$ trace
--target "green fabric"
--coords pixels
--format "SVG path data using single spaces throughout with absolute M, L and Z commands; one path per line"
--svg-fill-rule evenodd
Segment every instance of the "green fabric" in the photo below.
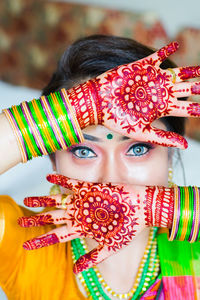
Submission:
M 191 243 L 184 241 L 168 241 L 167 233 L 160 233 L 157 238 L 158 244 L 158 250 L 160 261 L 161 270 L 162 276 L 180 276 L 187 275 L 200 276 L 200 242 Z

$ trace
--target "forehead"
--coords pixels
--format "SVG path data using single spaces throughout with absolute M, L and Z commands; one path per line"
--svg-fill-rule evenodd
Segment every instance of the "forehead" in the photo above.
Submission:
M 85 137 L 85 139 L 89 140 L 90 138 L 93 142 L 94 141 L 96 140 L 93 138 L 92 140 L 92 137 L 96 137 L 96 138 L 103 139 L 105 140 L 110 139 L 111 135 L 116 139 L 122 141 L 120 140 L 125 140 L 129 139 L 125 136 L 119 133 L 105 127 L 106 126 L 98 125 L 92 125 L 94 126 L 89 126 L 82 130 Z M 159 129 L 166 130 L 166 126 L 159 120 L 157 120 L 153 122 L 152 126 Z

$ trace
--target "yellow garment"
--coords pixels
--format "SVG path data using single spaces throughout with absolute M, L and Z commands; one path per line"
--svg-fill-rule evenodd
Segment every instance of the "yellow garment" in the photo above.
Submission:
M 63 243 L 30 251 L 24 250 L 22 246 L 24 241 L 31 239 L 55 228 L 55 226 L 38 227 L 28 228 L 22 228 L 17 224 L 17 220 L 20 216 L 27 215 L 33 215 L 33 212 L 18 206 L 9 196 L 0 196 L 0 285 L 6 294 L 9 300 L 71 300 L 86 299 L 79 290 L 72 270 L 72 263 L 70 243 Z

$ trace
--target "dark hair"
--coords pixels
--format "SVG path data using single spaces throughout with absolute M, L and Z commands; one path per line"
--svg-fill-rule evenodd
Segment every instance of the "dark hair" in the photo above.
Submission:
M 71 45 L 64 53 L 59 62 L 57 69 L 54 73 L 48 85 L 43 90 L 43 95 L 47 95 L 62 88 L 70 89 L 72 87 L 88 79 L 93 78 L 117 66 L 136 61 L 145 57 L 156 51 L 131 39 L 113 36 L 99 35 L 93 35 L 78 40 Z M 171 117 L 165 117 L 161 119 L 167 128 L 169 130 L 184 135 L 185 131 L 185 118 Z M 167 58 L 160 66 L 164 69 L 177 67 L 174 63 Z M 180 99 L 184 100 L 187 98 L 182 98 Z

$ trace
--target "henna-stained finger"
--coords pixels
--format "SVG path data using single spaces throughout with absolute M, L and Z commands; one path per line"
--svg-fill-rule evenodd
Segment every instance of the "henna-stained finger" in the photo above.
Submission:
M 181 82 L 183 83 L 179 83 L 175 84 L 173 89 L 174 91 L 174 96 L 178 98 L 182 97 L 186 97 L 194 95 L 200 95 L 200 82 Z
M 32 216 L 24 216 L 19 218 L 18 220 L 18 224 L 22 227 L 33 227 L 46 225 L 55 224 L 55 225 L 60 224 L 64 224 L 68 222 L 68 217 L 67 210 L 54 210 L 56 211 L 52 211 L 45 213 L 43 213 Z
M 67 178 L 66 176 L 58 174 L 48 174 L 46 177 L 46 179 L 50 182 L 54 184 L 57 184 L 63 187 L 73 191 L 76 191 L 76 188 L 78 181 L 81 185 L 81 182 L 84 186 L 85 182 L 83 182 L 73 179 Z
M 169 131 L 165 131 L 157 128 L 152 127 L 151 131 L 149 133 L 149 137 L 148 142 L 157 144 L 162 146 L 169 147 L 173 147 L 182 149 L 186 149 L 188 146 L 188 144 L 185 138 L 182 136 L 174 132 Z
M 174 102 L 172 110 L 170 113 L 170 115 L 174 116 L 185 117 L 200 117 L 200 103 L 188 101 L 181 101 L 177 100 L 179 101 Z
M 147 57 L 147 59 L 151 58 L 154 62 L 155 61 L 157 66 L 158 66 L 166 59 L 171 55 L 176 52 L 179 46 L 178 42 L 175 41 L 163 47 L 151 55 Z
M 29 207 L 53 207 L 66 209 L 68 204 L 71 203 L 71 199 L 72 197 L 71 195 L 63 194 L 56 194 L 58 195 L 46 196 L 38 196 L 26 197 L 24 200 L 24 204 Z
M 179 67 L 171 69 L 168 69 L 168 70 L 171 74 L 172 75 L 172 79 L 175 78 L 175 82 L 178 82 L 176 83 L 183 81 L 194 78 L 200 77 L 200 66 L 189 66 L 185 67 Z
M 58 228 L 57 228 L 49 232 L 48 233 L 35 238 L 27 241 L 23 244 L 23 248 L 26 250 L 33 250 L 48 246 L 69 241 L 76 238 L 80 237 L 80 233 L 78 233 L 71 227 L 69 230 L 68 226 L 63 226 Z
M 105 245 L 98 245 L 97 247 L 79 258 L 74 265 L 73 270 L 74 273 L 77 274 L 83 271 L 96 265 L 104 260 L 113 254 L 117 252 L 108 249 Z

